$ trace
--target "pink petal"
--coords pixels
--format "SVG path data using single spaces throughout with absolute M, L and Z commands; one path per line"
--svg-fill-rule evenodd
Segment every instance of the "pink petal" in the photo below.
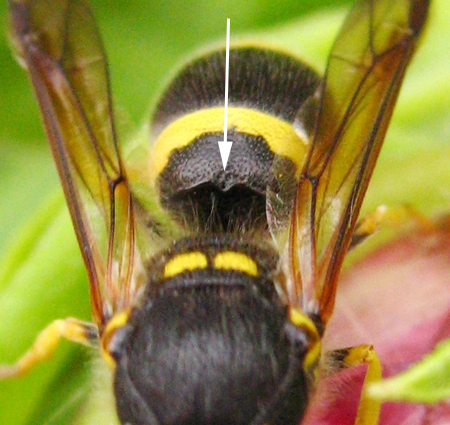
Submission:
M 446 217 L 435 230 L 415 231 L 380 248 L 352 266 L 343 273 L 338 289 L 335 311 L 327 327 L 324 342 L 325 350 L 358 345 L 364 343 L 373 344 L 383 364 L 383 376 L 391 376 L 405 369 L 431 351 L 438 341 L 450 337 L 450 218 Z M 349 425 L 354 423 L 366 366 L 360 366 L 342 372 L 321 382 L 303 425 L 319 424 Z M 417 425 L 450 423 L 450 404 L 427 405 L 399 403 L 386 403 L 382 406 L 380 425 Z

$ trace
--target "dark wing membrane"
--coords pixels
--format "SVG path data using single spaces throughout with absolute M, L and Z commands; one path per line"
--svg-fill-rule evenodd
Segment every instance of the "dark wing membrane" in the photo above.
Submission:
M 319 314 L 325 323 L 333 309 L 338 274 L 349 245 L 361 204 L 385 135 L 406 67 L 413 53 L 415 44 L 426 18 L 429 2 L 424 0 L 371 0 L 357 2 L 344 24 L 331 52 L 324 81 L 317 99 L 316 120 L 312 130 L 312 146 L 300 179 L 289 230 L 288 247 L 284 266 L 288 274 L 286 291 L 289 302 L 300 306 L 308 313 Z
M 127 303 L 133 291 L 133 274 L 138 258 L 135 248 L 133 207 L 127 181 L 117 146 L 113 118 L 107 62 L 100 37 L 89 7 L 84 0 L 31 0 L 27 1 L 10 1 L 13 39 L 21 60 L 25 62 L 38 100 L 46 130 L 89 277 L 92 307 L 94 318 L 100 328 L 114 311 Z

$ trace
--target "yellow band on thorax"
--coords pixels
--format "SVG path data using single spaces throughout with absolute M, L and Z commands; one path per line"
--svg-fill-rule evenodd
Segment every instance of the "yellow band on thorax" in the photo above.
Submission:
M 204 269 L 208 268 L 208 258 L 206 254 L 198 251 L 182 253 L 176 255 L 165 263 L 163 276 L 166 280 L 187 271 L 192 271 Z M 241 272 L 251 276 L 258 276 L 258 267 L 255 261 L 249 256 L 240 252 L 228 251 L 216 253 L 212 260 L 212 267 L 219 270 L 228 270 Z
M 214 258 L 213 263 L 215 268 L 224 270 L 237 271 L 244 273 L 251 276 L 258 276 L 258 268 L 256 262 L 252 258 L 247 255 L 243 253 L 231 251 L 225 251 L 217 254 Z
M 235 131 L 264 139 L 272 152 L 276 155 L 289 158 L 296 166 L 298 171 L 302 166 L 307 149 L 307 142 L 299 137 L 291 124 L 281 119 L 256 110 L 242 107 L 229 107 L 227 119 L 228 129 L 235 129 Z M 186 147 L 193 141 L 206 133 L 223 133 L 224 119 L 224 107 L 216 107 L 197 111 L 181 117 L 166 127 L 159 136 L 153 145 L 150 163 L 150 173 L 151 183 L 155 184 L 157 178 L 167 165 L 171 154 L 174 150 Z
M 165 264 L 164 272 L 163 274 L 164 278 L 170 278 L 180 274 L 186 271 L 193 271 L 199 269 L 203 269 L 207 268 L 208 264 L 208 260 L 205 254 L 201 252 L 189 252 L 176 255 Z

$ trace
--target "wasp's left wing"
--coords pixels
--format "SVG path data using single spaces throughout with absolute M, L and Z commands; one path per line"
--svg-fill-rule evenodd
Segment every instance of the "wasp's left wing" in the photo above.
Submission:
M 406 68 L 414 51 L 417 39 L 425 22 L 429 4 L 429 0 L 363 0 L 357 2 L 344 24 L 332 49 L 323 83 L 315 99 L 310 99 L 305 107 L 315 109 L 315 117 L 311 126 L 312 146 L 299 182 L 288 232 L 286 252 L 282 263 L 287 277 L 285 290 L 288 302 L 303 309 L 307 313 L 320 315 L 325 324 L 333 309 L 338 275 L 348 247 L 365 192 L 381 147 Z M 300 116 L 311 117 L 311 109 L 298 112 Z
M 107 63 L 101 39 L 86 0 L 10 0 L 11 20 L 13 40 L 20 59 L 27 68 L 38 100 L 43 120 L 89 277 L 92 308 L 95 321 L 101 328 L 115 309 L 120 308 L 128 303 L 133 293 L 133 278 L 138 260 L 135 245 L 135 224 L 132 201 L 125 172 L 118 150 L 114 123 Z

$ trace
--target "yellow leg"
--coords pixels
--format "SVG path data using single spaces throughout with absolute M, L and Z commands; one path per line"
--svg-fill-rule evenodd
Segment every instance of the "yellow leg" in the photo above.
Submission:
M 98 330 L 95 325 L 72 318 L 67 319 L 55 320 L 42 331 L 40 333 L 31 347 L 15 364 L 9 365 L 0 365 L 0 380 L 5 379 L 18 377 L 24 375 L 37 364 L 48 359 L 53 355 L 57 348 L 62 337 L 63 338 L 75 342 L 90 346 L 98 346 Z
M 405 223 L 412 222 L 425 229 L 433 228 L 434 226 L 428 218 L 412 208 L 412 207 L 406 205 L 394 206 L 389 206 L 381 205 L 374 211 L 358 220 L 352 239 L 350 246 L 350 250 L 354 248 L 358 245 L 363 242 L 370 236 L 380 229 L 381 226 L 394 227 L 400 226 Z
M 379 401 L 371 399 L 366 395 L 368 384 L 381 380 L 382 374 L 382 370 L 380 361 L 372 346 L 361 346 L 359 347 L 355 347 L 355 351 L 358 351 L 358 355 L 355 358 L 356 364 L 364 362 L 369 365 L 366 374 L 364 382 L 355 425 L 377 425 L 378 423 L 379 413 L 381 404 Z
M 371 345 L 363 345 L 334 351 L 330 352 L 325 355 L 325 374 L 330 375 L 342 369 L 366 363 L 368 366 L 364 382 L 357 414 L 355 425 L 378 425 L 379 414 L 381 403 L 368 397 L 366 393 L 368 384 L 381 380 L 382 374 L 382 369 L 378 356 Z

